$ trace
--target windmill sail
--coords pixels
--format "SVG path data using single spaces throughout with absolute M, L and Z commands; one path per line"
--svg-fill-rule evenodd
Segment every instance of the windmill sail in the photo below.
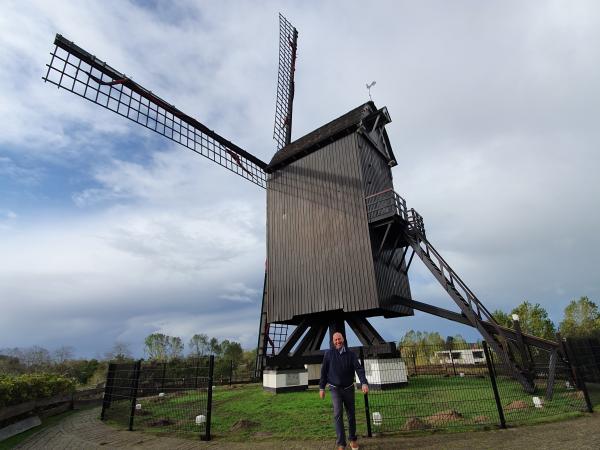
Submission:
M 138 84 L 129 78 L 58 34 L 54 42 L 55 46 L 44 80 L 75 94 L 131 120 L 164 136 L 211 160 L 261 187 L 266 188 L 266 163 L 239 147 Z
M 297 44 L 298 32 L 282 14 L 279 14 L 280 24 L 279 59 L 278 80 L 276 100 L 276 107 L 274 129 L 274 133 L 273 137 L 277 143 L 277 151 L 291 142 L 292 110 L 294 94 L 294 81 L 295 67 L 297 52 Z

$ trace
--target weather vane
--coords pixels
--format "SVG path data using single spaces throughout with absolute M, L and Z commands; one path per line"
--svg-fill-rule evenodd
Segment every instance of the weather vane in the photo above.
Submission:
M 367 88 L 370 100 L 372 101 L 372 99 L 371 95 L 370 90 L 376 83 L 376 81 L 372 81 L 371 83 L 367 83 L 366 85 L 366 89 Z

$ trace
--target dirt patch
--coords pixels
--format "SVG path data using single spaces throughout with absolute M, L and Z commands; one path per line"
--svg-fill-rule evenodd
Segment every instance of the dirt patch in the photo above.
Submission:
M 414 417 L 407 420 L 402 429 L 406 431 L 424 430 L 430 428 L 429 424 L 416 417 Z
M 444 424 L 450 421 L 462 420 L 463 416 L 461 413 L 453 409 L 449 410 L 446 410 L 427 417 L 425 418 L 426 422 L 430 424 L 435 426 Z
M 175 422 L 169 419 L 165 418 L 161 418 L 156 420 L 148 422 L 146 426 L 153 427 L 161 427 L 173 425 L 175 424 Z
M 527 403 L 525 401 L 521 400 L 517 400 L 512 402 L 504 407 L 504 410 L 508 411 L 526 409 L 529 407 Z
M 138 416 L 147 416 L 152 414 L 150 411 L 141 409 L 140 410 L 136 409 L 135 411 L 135 415 Z
M 242 420 L 237 421 L 236 423 L 231 426 L 230 431 L 234 431 L 247 430 L 260 425 L 260 423 L 249 420 L 242 419 Z
M 480 424 L 481 423 L 486 423 L 490 422 L 490 418 L 488 416 L 482 415 L 480 415 L 473 418 L 473 422 L 476 423 Z

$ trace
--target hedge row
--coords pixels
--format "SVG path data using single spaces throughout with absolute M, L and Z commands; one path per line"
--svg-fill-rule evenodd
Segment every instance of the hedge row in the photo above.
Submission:
M 0 375 L 0 407 L 14 405 L 34 400 L 51 397 L 59 394 L 72 393 L 75 389 L 75 380 L 58 375 L 40 373 L 42 374 L 4 375 Z

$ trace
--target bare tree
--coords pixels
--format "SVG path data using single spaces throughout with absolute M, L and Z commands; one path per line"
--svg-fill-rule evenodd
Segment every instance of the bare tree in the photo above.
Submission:
M 74 352 L 75 350 L 73 346 L 62 346 L 54 351 L 54 362 L 58 364 L 62 364 L 71 359 L 73 359 Z
M 120 341 L 116 341 L 113 345 L 110 351 L 105 353 L 105 359 L 110 360 L 114 360 L 121 361 L 133 358 L 132 357 L 132 354 L 128 344 L 124 342 Z
M 38 346 L 33 346 L 24 349 L 20 349 L 21 357 L 20 355 L 19 359 L 22 363 L 30 369 L 35 368 L 43 368 L 49 366 L 51 362 L 50 352 L 46 349 L 42 347 Z

